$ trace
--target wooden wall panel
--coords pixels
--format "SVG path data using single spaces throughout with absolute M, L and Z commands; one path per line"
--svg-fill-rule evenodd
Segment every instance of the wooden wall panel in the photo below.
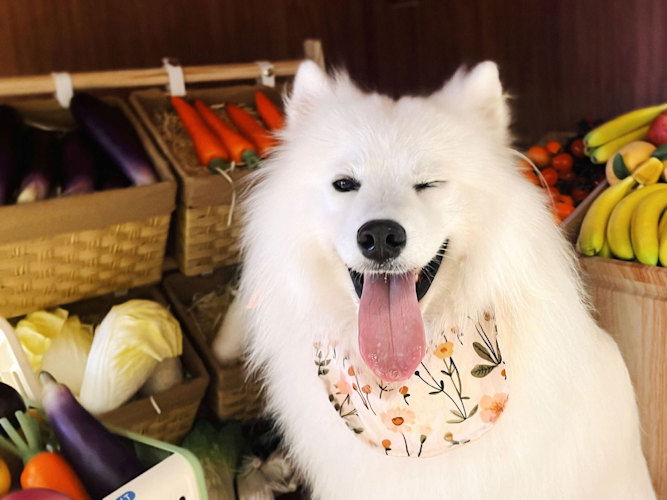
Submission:
M 604 116 L 667 99 L 667 29 L 667 11 L 662 0 L 607 1 L 603 0 L 479 0 L 471 3 L 455 0 L 15 0 L 0 0 L 0 75 L 32 74 L 61 70 L 75 71 L 158 65 L 162 55 L 178 56 L 185 65 L 299 57 L 302 40 L 307 37 L 322 38 L 328 62 L 345 67 L 363 86 L 394 95 L 426 92 L 436 88 L 461 64 L 493 59 L 500 63 L 502 79 L 514 97 L 516 131 L 523 140 L 535 140 L 547 130 L 572 128 L 579 118 Z

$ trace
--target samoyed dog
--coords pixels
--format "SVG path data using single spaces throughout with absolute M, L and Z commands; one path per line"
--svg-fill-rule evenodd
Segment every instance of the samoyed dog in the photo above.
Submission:
M 246 325 L 248 364 L 265 382 L 268 411 L 276 418 L 289 455 L 316 499 L 645 499 L 655 498 L 641 446 L 638 414 L 629 375 L 615 342 L 591 319 L 573 252 L 555 224 L 542 194 L 522 177 L 510 145 L 510 115 L 496 65 L 490 61 L 457 73 L 431 96 L 392 98 L 359 90 L 343 72 L 330 77 L 311 61 L 302 63 L 286 104 L 287 124 L 280 134 L 281 145 L 256 175 L 246 203 L 243 270 L 236 307 Z

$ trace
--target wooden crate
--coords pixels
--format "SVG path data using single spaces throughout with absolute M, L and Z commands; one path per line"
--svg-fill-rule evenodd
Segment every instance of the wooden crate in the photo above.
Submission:
M 642 426 L 642 443 L 658 498 L 667 498 L 667 268 L 649 266 L 636 262 L 629 262 L 613 259 L 580 256 L 580 262 L 583 278 L 596 310 L 598 324 L 612 335 L 619 346 L 635 388 Z M 565 229 L 570 241 L 575 242 L 586 210 L 593 200 L 594 196 L 586 200 L 587 206 L 571 220 Z M 604 189 L 606 182 L 598 188 Z

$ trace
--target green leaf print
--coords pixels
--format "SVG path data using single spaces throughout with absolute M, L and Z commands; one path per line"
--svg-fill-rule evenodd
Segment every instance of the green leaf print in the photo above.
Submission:
M 491 363 L 495 364 L 495 360 L 493 359 L 491 355 L 488 351 L 487 348 L 478 342 L 473 342 L 473 347 L 476 353 L 482 358 Z
M 478 378 L 482 378 L 486 376 L 493 371 L 493 369 L 497 366 L 495 365 L 477 365 L 471 370 L 471 374 L 475 377 Z

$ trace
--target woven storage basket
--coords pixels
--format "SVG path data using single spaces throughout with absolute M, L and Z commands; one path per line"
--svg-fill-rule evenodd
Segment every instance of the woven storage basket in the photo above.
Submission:
M 186 377 L 181 384 L 148 398 L 144 397 L 136 397 L 114 410 L 97 416 L 104 424 L 125 429 L 160 440 L 175 443 L 179 442 L 191 428 L 198 409 L 205 393 L 209 378 L 202 361 L 190 342 L 185 325 L 181 322 L 183 333 L 183 347 L 182 362 Z M 119 304 L 131 299 L 147 299 L 168 305 L 167 299 L 157 287 L 149 286 L 131 290 L 124 294 L 110 294 L 62 306 L 72 314 L 77 314 L 83 322 L 97 326 L 113 305 Z
M 179 193 L 175 233 L 176 239 L 175 254 L 182 274 L 190 276 L 213 270 L 218 267 L 237 263 L 239 259 L 239 240 L 241 215 L 234 200 L 239 198 L 243 188 L 242 181 L 249 171 L 245 166 L 239 166 L 229 172 L 229 179 L 219 175 L 212 174 L 203 166 L 199 165 L 192 143 L 180 123 L 169 102 L 168 95 L 161 89 L 150 89 L 133 92 L 130 97 L 131 102 L 149 132 L 173 166 L 179 181 Z M 214 109 L 228 101 L 253 107 L 255 89 L 260 88 L 280 106 L 280 93 L 273 88 L 243 85 L 192 90 L 188 90 L 188 97 L 201 99 Z
M 108 98 L 108 102 L 121 108 L 133 124 L 156 169 L 160 181 L 155 184 L 53 199 L 38 202 L 0 207 L 0 315 L 9 317 L 114 291 L 160 281 L 171 212 L 174 208 L 176 185 L 165 161 L 156 149 L 128 106 L 118 99 Z M 73 125 L 70 114 L 51 99 L 12 102 L 27 120 L 65 129 Z
M 263 405 L 260 383 L 249 379 L 241 361 L 231 366 L 221 366 L 212 352 L 210 341 L 215 332 L 216 324 L 201 325 L 197 321 L 191 307 L 194 296 L 201 296 L 214 291 L 229 282 L 235 272 L 235 268 L 220 268 L 209 276 L 187 277 L 177 272 L 166 276 L 162 283 L 164 289 L 173 307 L 173 312 L 185 327 L 209 372 L 211 380 L 206 397 L 206 403 L 214 413 L 222 419 L 229 418 L 246 419 L 258 416 L 262 409 Z M 220 315 L 224 316 L 228 302 L 220 302 Z

